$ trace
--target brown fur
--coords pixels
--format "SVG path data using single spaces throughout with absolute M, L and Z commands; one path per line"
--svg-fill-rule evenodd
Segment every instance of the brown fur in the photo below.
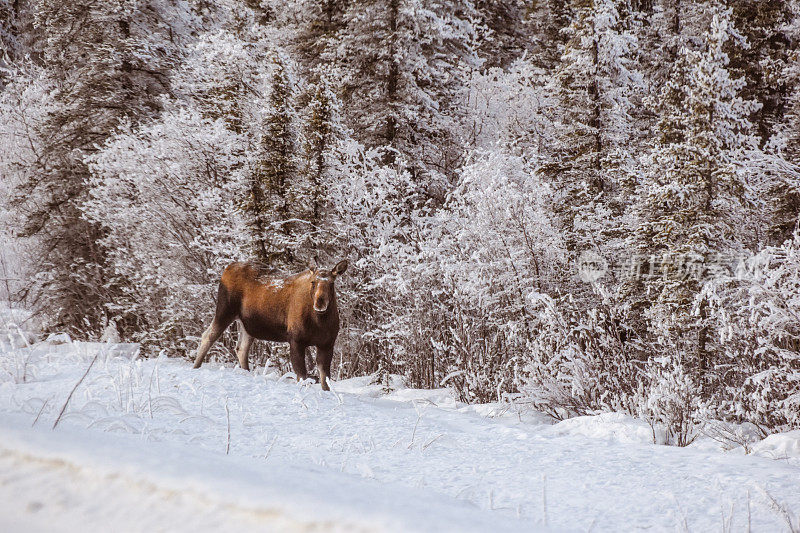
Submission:
M 289 342 L 292 365 L 298 380 L 306 379 L 305 351 L 308 346 L 317 346 L 317 363 L 323 390 L 329 390 L 327 380 L 333 355 L 333 350 L 339 329 L 339 317 L 334 286 L 335 278 L 346 270 L 348 261 L 342 261 L 330 270 L 319 270 L 313 267 L 303 272 L 284 278 L 267 276 L 255 265 L 248 263 L 233 263 L 224 270 L 219 287 L 216 313 L 212 323 L 203 335 L 195 361 L 195 369 L 201 366 L 211 346 L 234 320 L 239 320 L 243 326 L 237 347 L 237 353 L 242 369 L 249 369 L 247 354 L 254 339 L 282 342 Z

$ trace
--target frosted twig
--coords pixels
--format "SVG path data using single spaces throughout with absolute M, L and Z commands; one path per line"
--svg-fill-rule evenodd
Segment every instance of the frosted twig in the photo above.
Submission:
M 153 370 L 151 374 L 148 386 L 148 398 L 149 414 L 151 419 L 153 418 L 152 405 L 152 387 L 153 377 L 155 373 L 156 368 L 158 364 L 158 359 L 156 359 Z
M 227 425 L 227 434 L 226 455 L 230 454 L 229 453 L 231 439 L 230 424 L 230 414 L 228 404 L 228 398 L 226 395 L 225 409 L 226 413 Z
M 547 510 L 547 500 L 546 483 L 547 477 L 546 479 L 546 474 L 542 474 L 542 489 L 543 523 L 545 527 L 549 527 L 549 522 Z
M 413 445 L 415 438 L 415 434 L 420 420 L 422 415 L 418 413 L 418 417 L 415 423 L 415 425 L 413 429 L 412 434 L 411 440 L 408 446 L 409 450 Z
M 443 433 L 436 436 L 430 440 L 422 446 L 422 450 L 425 450 L 437 440 L 445 434 Z
M 679 501 L 674 493 L 670 493 L 673 498 L 680 513 L 683 522 L 679 525 L 682 525 L 683 531 L 688 533 L 689 530 L 687 520 L 686 514 L 681 506 Z
M 795 524 L 792 515 L 785 505 L 780 503 L 763 487 L 759 485 L 755 485 L 764 495 L 768 499 L 769 506 L 777 513 L 783 517 L 791 533 L 800 533 L 800 520 L 796 526 Z
M 731 524 L 734 512 L 734 504 L 731 500 L 730 507 L 730 515 L 726 516 L 724 503 L 721 500 L 720 507 L 722 525 L 721 529 L 722 533 L 729 533 L 731 530 Z
M 61 410 L 52 427 L 53 431 L 61 419 L 74 393 L 78 387 L 83 381 L 88 374 L 90 370 L 99 356 L 99 351 L 94 357 L 91 362 L 82 376 L 75 385 L 69 394 Z
M 747 493 L 747 533 L 751 533 L 751 501 L 750 492 L 748 488 L 746 495 Z
M 48 398 L 48 399 L 44 401 L 31 426 L 32 428 L 36 424 L 45 407 L 51 398 Z
M 268 448 L 266 453 L 264 457 L 264 461 L 265 459 L 266 461 L 270 454 L 277 439 L 277 434 L 273 439 L 269 447 Z

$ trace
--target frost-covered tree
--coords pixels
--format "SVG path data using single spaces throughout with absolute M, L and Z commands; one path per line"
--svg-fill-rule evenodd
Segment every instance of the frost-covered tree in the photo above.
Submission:
M 294 225 L 290 219 L 295 215 L 296 191 L 298 167 L 297 119 L 295 109 L 296 102 L 295 93 L 297 84 L 288 59 L 282 52 L 272 54 L 268 96 L 264 102 L 263 125 L 253 167 L 248 178 L 248 197 L 243 206 L 248 222 L 254 256 L 265 265 L 272 265 L 277 258 L 292 261 L 294 244 L 290 236 Z
M 401 322 L 409 318 L 404 309 L 409 302 L 397 293 L 397 287 L 403 285 L 406 272 L 404 265 L 413 248 L 415 239 L 415 221 L 409 205 L 414 203 L 415 186 L 409 173 L 384 164 L 382 151 L 367 148 L 355 140 L 345 139 L 336 148 L 331 159 L 332 171 L 339 178 L 331 182 L 328 192 L 329 201 L 327 241 L 337 254 L 346 255 L 354 260 L 338 291 L 341 303 L 343 325 L 340 335 L 341 351 L 350 355 L 339 372 L 379 373 L 398 372 L 409 358 L 405 351 L 407 330 Z
M 9 0 L 2 0 L 0 3 L 0 90 L 4 89 L 4 87 L 9 80 L 10 74 L 9 70 L 21 50 L 19 25 L 20 11 L 18 2 L 13 2 Z
M 771 128 L 772 134 L 764 150 L 772 156 L 772 179 L 767 181 L 759 192 L 769 217 L 767 234 L 771 244 L 780 244 L 791 238 L 797 229 L 800 218 L 800 183 L 797 162 L 800 156 L 800 60 L 796 48 L 783 52 L 789 57 L 778 57 L 767 62 L 766 73 L 777 76 L 780 80 L 779 84 L 769 89 L 772 101 L 766 103 L 767 109 L 772 109 L 771 113 L 762 113 L 756 117 L 763 124 L 762 128 Z M 783 37 L 797 44 L 800 35 L 800 17 L 794 16 L 782 29 Z M 769 39 L 769 33 L 764 32 L 762 38 Z M 755 77 L 756 82 L 763 82 L 762 77 Z M 795 2 L 794 9 L 799 9 Z M 780 73 L 775 72 L 780 67 Z M 771 124 L 777 120 L 777 124 Z
M 436 187 L 427 187 L 431 181 L 435 183 L 445 176 L 450 177 L 462 154 L 458 130 L 461 125 L 460 101 L 457 97 L 467 73 L 481 64 L 473 46 L 478 34 L 472 22 L 474 8 L 468 0 L 360 0 L 350 2 L 345 17 L 345 25 L 329 49 L 330 58 L 340 67 L 346 122 L 358 139 L 369 147 L 384 147 L 388 162 L 400 155 L 400 164 L 408 168 L 412 175 L 426 174 L 428 178 L 420 184 L 431 194 L 441 196 Z
M 570 38 L 566 45 L 551 88 L 559 103 L 551 110 L 556 119 L 554 133 L 556 141 L 546 171 L 556 192 L 556 210 L 562 223 L 568 248 L 574 256 L 586 250 L 591 250 L 601 255 L 614 255 L 614 239 L 618 247 L 621 216 L 625 206 L 620 200 L 620 179 L 627 171 L 642 137 L 633 117 L 633 100 L 644 86 L 634 60 L 636 39 L 629 27 L 631 15 L 628 3 L 611 0 L 597 0 L 579 3 L 575 9 L 575 17 L 569 29 Z
M 536 9 L 529 9 L 524 20 L 530 34 L 532 49 L 530 59 L 535 66 L 551 70 L 555 68 L 564 52 L 564 46 L 569 37 L 566 30 L 570 25 L 574 16 L 572 0 L 548 0 L 537 2 Z
M 293 49 L 297 53 L 298 59 L 311 73 L 319 67 L 319 58 L 336 39 L 336 34 L 345 27 L 345 14 L 350 0 L 296 0 L 283 7 L 285 12 L 291 13 L 291 18 L 297 26 L 296 32 L 292 39 Z
M 547 153 L 552 140 L 552 121 L 549 114 L 559 104 L 547 87 L 548 72 L 535 66 L 528 60 L 519 58 L 504 69 L 494 67 L 473 74 L 469 81 L 467 98 L 468 120 L 465 136 L 471 148 L 489 151 L 499 146 L 514 147 L 525 152 L 529 156 L 541 156 Z
M 477 20 L 481 21 L 482 33 L 478 43 L 478 54 L 485 60 L 484 67 L 505 67 L 533 48 L 537 34 L 530 31 L 530 16 L 532 11 L 542 11 L 541 7 L 536 10 L 530 10 L 526 4 L 517 0 L 475 0 L 474 4 L 477 15 Z M 550 24 L 554 22 L 551 17 Z
M 48 75 L 53 79 L 53 104 L 40 127 L 42 144 L 37 147 L 41 155 L 19 186 L 14 208 L 22 220 L 19 234 L 23 237 L 34 237 L 39 245 L 33 259 L 40 274 L 34 281 L 40 289 L 40 308 L 48 314 L 53 326 L 88 332 L 101 330 L 110 312 L 106 306 L 117 289 L 107 275 L 107 251 L 99 243 L 103 235 L 101 228 L 82 217 L 81 204 L 87 197 L 86 183 L 88 171 L 83 159 L 105 140 L 123 119 L 137 121 L 158 113 L 158 95 L 170 90 L 167 70 L 176 52 L 176 43 L 167 38 L 172 29 L 185 23 L 185 6 L 168 1 L 134 2 L 123 1 L 113 3 L 78 0 L 61 1 L 39 0 L 31 4 L 39 39 L 36 44 L 36 54 Z M 164 21 L 170 16 L 170 26 Z
M 237 220 L 238 184 L 236 178 L 244 142 L 241 136 L 231 131 L 224 120 L 205 118 L 199 112 L 170 104 L 158 122 L 141 128 L 124 127 L 88 160 L 92 173 L 90 195 L 83 208 L 86 218 L 102 228 L 104 236 L 99 244 L 108 249 L 109 279 L 120 287 L 120 294 L 107 304 L 118 318 L 125 338 L 144 342 L 150 347 L 172 348 L 183 352 L 193 349 L 192 338 L 198 335 L 211 309 L 219 274 L 230 261 L 242 258 L 243 242 L 235 237 L 242 234 L 242 224 Z
M 730 0 L 726 3 L 732 10 L 732 22 L 745 40 L 731 39 L 726 43 L 726 50 L 731 59 L 729 68 L 734 76 L 744 78 L 745 84 L 740 91 L 743 98 L 760 103 L 750 118 L 761 141 L 765 142 L 773 135 L 797 82 L 796 78 L 786 75 L 787 63 L 792 60 L 791 53 L 792 40 L 797 38 L 797 28 L 793 27 L 794 17 L 792 0 L 775 0 L 768 2 L 753 0 Z
M 748 233 L 746 160 L 758 145 L 748 118 L 756 105 L 737 95 L 745 81 L 730 76 L 724 45 L 736 32 L 730 21 L 730 11 L 718 5 L 711 26 L 706 33 L 702 50 L 682 49 L 669 79 L 654 102 L 659 115 L 658 134 L 651 150 L 642 160 L 643 175 L 635 208 L 639 221 L 631 242 L 637 254 L 630 282 L 634 287 L 630 302 L 634 309 L 645 309 L 649 332 L 658 338 L 661 352 L 679 360 L 674 364 L 684 366 L 689 379 L 709 380 L 717 348 L 709 334 L 706 304 L 694 305 L 703 281 L 753 241 Z
M 462 171 L 459 181 L 442 210 L 424 222 L 424 239 L 413 262 L 430 266 L 426 268 L 417 267 L 407 289 L 416 293 L 413 316 L 427 327 L 431 346 L 420 345 L 416 350 L 420 355 L 428 354 L 433 379 L 441 380 L 450 375 L 452 383 L 465 401 L 500 399 L 501 393 L 513 391 L 515 373 L 524 363 L 529 344 L 536 334 L 535 317 L 530 314 L 527 304 L 532 294 L 555 291 L 557 280 L 563 279 L 565 253 L 562 239 L 553 223 L 552 191 L 535 171 L 535 162 L 507 150 L 478 153 Z M 429 297 L 421 287 L 436 287 Z
M 337 145 L 346 135 L 341 122 L 341 105 L 337 96 L 332 89 L 328 75 L 323 75 L 312 89 L 313 93 L 305 111 L 306 117 L 303 126 L 303 173 L 306 183 L 300 184 L 301 198 L 304 202 L 309 221 L 317 226 L 321 223 L 324 214 L 326 193 L 334 177 L 332 163 L 333 153 Z
M 42 244 L 34 237 L 22 238 L 19 234 L 20 213 L 12 207 L 16 196 L 18 187 L 29 179 L 31 171 L 45 155 L 43 149 L 46 144 L 47 128 L 47 117 L 56 104 L 53 98 L 55 90 L 52 80 L 45 70 L 30 62 L 19 62 L 8 67 L 9 82 L 0 93 L 0 184 L 0 232 L 4 241 L 3 250 L 0 254 L 5 280 L 5 297 L 11 301 L 20 300 L 26 303 L 35 302 L 38 292 L 36 287 L 27 281 L 41 275 L 36 259 L 36 252 Z

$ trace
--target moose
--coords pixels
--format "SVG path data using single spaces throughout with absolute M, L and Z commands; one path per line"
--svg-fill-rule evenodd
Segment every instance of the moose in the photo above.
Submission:
M 238 262 L 229 265 L 223 272 L 219 286 L 217 304 L 214 319 L 202 336 L 195 359 L 194 368 L 200 368 L 211 347 L 234 320 L 239 320 L 241 326 L 236 351 L 241 368 L 249 370 L 248 353 L 254 339 L 289 343 L 291 364 L 299 382 L 308 377 L 305 361 L 306 349 L 310 346 L 317 346 L 316 360 L 322 389 L 327 391 L 334 346 L 339 330 L 339 317 L 334 286 L 335 279 L 347 270 L 348 260 L 341 260 L 330 270 L 318 268 L 315 261 L 306 271 L 283 278 L 268 276 L 257 264 Z

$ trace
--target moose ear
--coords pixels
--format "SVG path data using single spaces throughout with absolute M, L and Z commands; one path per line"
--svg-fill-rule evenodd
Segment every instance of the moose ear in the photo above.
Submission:
M 317 258 L 315 255 L 313 258 L 308 261 L 308 269 L 312 272 L 316 273 L 318 269 L 318 263 Z
M 345 259 L 336 264 L 332 270 L 333 275 L 336 276 L 340 275 L 345 272 L 348 266 L 348 261 Z

